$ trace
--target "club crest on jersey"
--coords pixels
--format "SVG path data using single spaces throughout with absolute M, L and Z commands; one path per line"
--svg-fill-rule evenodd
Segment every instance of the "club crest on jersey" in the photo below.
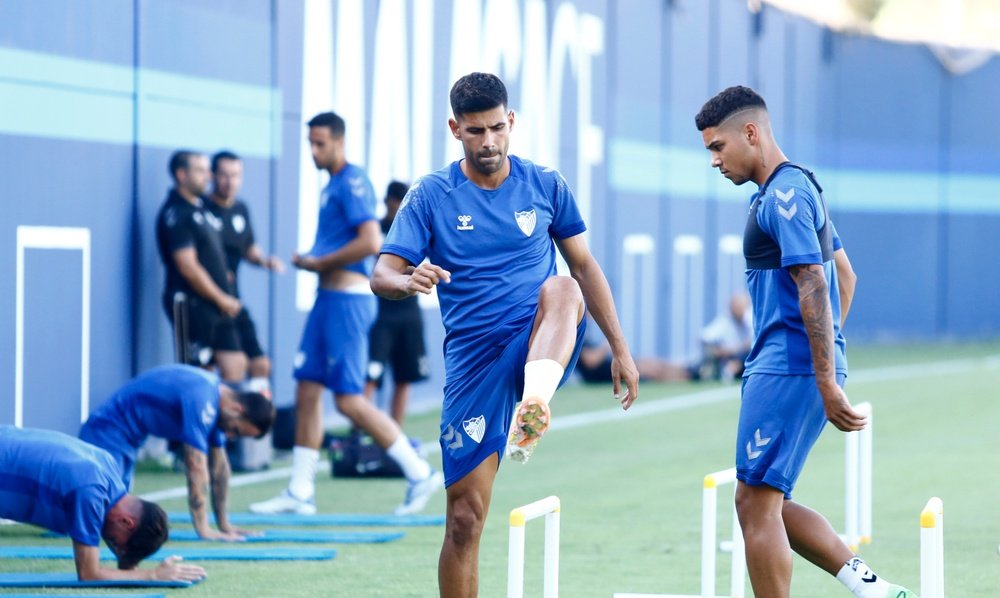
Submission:
M 470 225 L 472 217 L 471 215 L 460 215 L 457 217 L 460 224 L 457 226 L 457 230 L 474 230 L 474 225 Z
M 481 415 L 480 416 L 467 420 L 463 421 L 463 427 L 467 435 L 478 444 L 481 443 L 485 430 L 485 417 Z
M 246 220 L 241 214 L 237 214 L 233 216 L 231 221 L 234 231 L 238 234 L 242 234 L 246 227 Z
M 530 210 L 518 212 L 514 212 L 515 219 L 519 228 L 526 236 L 530 237 L 534 230 L 537 219 L 534 209 L 530 209 Z

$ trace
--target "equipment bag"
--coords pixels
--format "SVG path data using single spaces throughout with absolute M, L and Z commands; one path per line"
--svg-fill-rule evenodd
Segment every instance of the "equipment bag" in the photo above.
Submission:
M 359 431 L 353 431 L 347 436 L 331 436 L 328 446 L 333 477 L 371 477 L 382 478 L 403 477 L 403 473 L 398 464 L 386 454 L 385 450 L 378 446 L 371 437 Z

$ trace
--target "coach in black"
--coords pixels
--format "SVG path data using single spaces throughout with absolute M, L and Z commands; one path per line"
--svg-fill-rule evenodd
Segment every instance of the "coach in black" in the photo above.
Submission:
M 201 196 L 205 193 L 209 175 L 208 158 L 203 154 L 187 150 L 178 150 L 172 156 L 168 167 L 175 184 L 159 212 L 156 226 L 158 248 L 166 270 L 166 282 L 163 298 L 163 305 L 171 322 L 175 324 L 175 301 L 183 296 L 186 300 L 188 362 L 204 367 L 217 366 L 222 378 L 227 381 L 242 382 L 246 376 L 247 359 L 241 348 L 234 319 L 242 309 L 241 303 L 234 295 L 233 280 L 226 263 L 221 234 L 221 223 L 205 206 Z
M 232 277 L 234 294 L 239 298 L 238 271 L 242 261 L 279 273 L 284 273 L 284 263 L 274 255 L 266 255 L 256 241 L 248 205 L 238 197 L 243 181 L 243 162 L 239 156 L 229 151 L 220 151 L 211 158 L 211 170 L 213 182 L 212 192 L 205 206 L 221 222 L 221 234 L 227 265 Z M 251 380 L 251 390 L 261 392 L 269 386 L 268 381 L 271 370 L 271 362 L 260 345 L 254 323 L 245 305 L 234 319 L 241 347 L 249 361 L 249 373 Z

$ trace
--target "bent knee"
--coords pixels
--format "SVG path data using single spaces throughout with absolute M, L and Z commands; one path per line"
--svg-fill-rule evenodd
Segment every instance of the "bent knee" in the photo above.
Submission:
M 582 290 L 576 280 L 568 276 L 554 276 L 547 279 L 543 284 L 540 295 L 540 303 L 558 306 L 568 306 L 577 303 L 582 304 L 583 300 Z
M 459 545 L 466 545 L 478 542 L 484 526 L 486 515 L 486 510 L 482 500 L 476 495 L 465 495 L 454 500 L 450 501 L 447 516 L 447 526 L 446 533 L 451 541 Z

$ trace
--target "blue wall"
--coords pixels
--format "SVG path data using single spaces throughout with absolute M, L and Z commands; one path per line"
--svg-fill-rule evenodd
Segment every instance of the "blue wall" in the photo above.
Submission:
M 770 8 L 752 15 L 741 0 L 674 1 L 410 0 L 217 0 L 0 0 L 0 180 L 4 180 L 0 267 L 11 273 L 0 294 L 0 424 L 15 421 L 15 389 L 20 388 L 22 424 L 72 430 L 81 415 L 134 373 L 172 359 L 171 335 L 159 304 L 163 271 L 154 247 L 153 220 L 170 184 L 165 164 L 171 151 L 182 146 L 209 152 L 228 147 L 245 156 L 245 190 L 262 246 L 286 258 L 309 240 L 300 238 L 300 214 L 310 216 L 319 178 L 300 160 L 305 121 L 318 109 L 333 108 L 348 119 L 348 158 L 367 167 L 380 191 L 392 176 L 409 180 L 454 158 L 458 145 L 447 140 L 447 90 L 456 75 L 476 69 L 497 71 L 507 80 L 518 121 L 512 150 L 559 168 L 576 189 L 590 225 L 590 242 L 614 287 L 623 322 L 637 352 L 682 357 L 690 353 L 697 329 L 740 284 L 740 259 L 727 251 L 731 236 L 741 234 L 749 188 L 734 188 L 710 168 L 692 117 L 707 98 L 728 84 L 751 84 L 766 97 L 785 153 L 816 170 L 861 281 L 847 332 L 852 341 L 995 337 L 1000 331 L 998 251 L 1000 121 L 985 118 L 1000 80 L 1000 59 L 962 76 L 950 76 L 925 48 L 836 34 Z M 296 275 L 273 276 L 248 268 L 241 275 L 242 291 L 275 362 L 276 399 L 291 399 L 291 367 L 309 293 L 296 290 Z M 19 226 L 89 230 L 90 317 L 84 317 L 82 249 L 56 246 L 77 232 L 42 234 L 44 247 L 16 249 Z M 440 366 L 440 330 L 431 307 L 432 361 Z M 17 352 L 18 289 L 23 296 L 21 350 Z M 424 392 L 434 395 L 440 386 L 440 367 Z

